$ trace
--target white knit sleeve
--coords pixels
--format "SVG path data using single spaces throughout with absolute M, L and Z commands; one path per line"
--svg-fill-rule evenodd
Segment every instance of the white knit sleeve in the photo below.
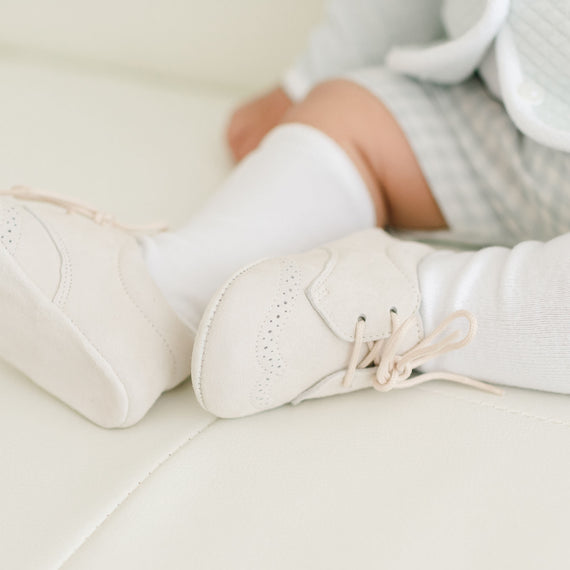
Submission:
M 440 15 L 441 11 L 441 0 L 328 0 L 322 21 L 311 33 L 307 48 L 297 61 L 283 76 L 282 85 L 292 100 L 301 100 L 314 85 L 326 79 L 357 68 L 381 64 L 388 50 L 394 45 L 424 43 L 435 39 L 443 35 Z

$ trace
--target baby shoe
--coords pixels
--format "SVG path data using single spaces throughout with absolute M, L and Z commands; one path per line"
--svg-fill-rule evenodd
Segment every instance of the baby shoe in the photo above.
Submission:
M 243 269 L 234 275 L 210 302 L 198 329 L 192 357 L 192 383 L 199 402 L 205 409 L 218 416 L 227 418 L 244 416 L 286 404 L 371 387 L 381 391 L 412 386 L 435 378 L 453 380 L 500 394 L 499 389 L 466 377 L 445 373 L 428 373 L 412 376 L 413 369 L 429 359 L 467 344 L 475 333 L 475 318 L 465 310 L 456 312 L 426 337 L 418 310 L 421 302 L 417 272 L 418 262 L 433 250 L 427 245 L 397 240 L 378 228 L 358 233 L 302 254 L 260 261 Z M 469 325 L 466 335 L 458 330 L 446 333 L 455 320 L 466 320 Z
M 0 356 L 43 388 L 98 425 L 105 427 L 126 427 L 140 420 L 162 392 L 177 385 L 189 375 L 193 335 L 172 311 L 147 272 L 140 248 L 133 234 L 108 216 L 79 203 L 23 188 L 0 192 Z

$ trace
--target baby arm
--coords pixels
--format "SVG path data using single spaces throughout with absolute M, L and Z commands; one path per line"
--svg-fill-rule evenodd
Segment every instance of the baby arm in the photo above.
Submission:
M 278 86 L 239 107 L 233 114 L 230 120 L 227 131 L 227 140 L 235 160 L 239 161 L 256 148 L 265 135 L 280 122 L 286 112 L 293 104 L 291 100 L 282 87 Z

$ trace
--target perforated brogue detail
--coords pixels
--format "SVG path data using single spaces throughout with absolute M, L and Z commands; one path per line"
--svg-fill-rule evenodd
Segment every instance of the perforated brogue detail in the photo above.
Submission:
M 17 207 L 13 206 L 9 206 L 5 207 L 0 207 L 0 244 L 12 255 L 14 255 L 20 237 L 21 229 L 21 218 Z
M 290 258 L 283 258 L 281 262 L 279 283 L 273 300 L 267 311 L 262 325 L 259 330 L 256 341 L 256 356 L 258 364 L 264 372 L 254 386 L 251 398 L 253 405 L 260 410 L 271 406 L 272 398 L 272 388 L 286 369 L 286 364 L 281 353 L 279 344 L 281 333 L 287 322 L 297 298 L 301 290 L 301 275 L 297 264 Z

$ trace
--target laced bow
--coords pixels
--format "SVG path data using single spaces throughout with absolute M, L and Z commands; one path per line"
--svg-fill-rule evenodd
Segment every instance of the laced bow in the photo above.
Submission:
M 75 213 L 88 218 L 101 225 L 108 225 L 131 232 L 141 232 L 150 233 L 163 231 L 167 229 L 167 225 L 161 224 L 137 225 L 128 225 L 120 223 L 111 215 L 78 201 L 72 200 L 50 193 L 33 189 L 23 186 L 15 186 L 8 190 L 0 190 L 0 195 L 15 197 L 22 200 L 49 203 L 63 208 L 69 213 Z
M 359 363 L 358 361 L 364 341 L 364 333 L 366 325 L 366 317 L 360 317 L 356 325 L 354 346 L 343 382 L 343 387 L 350 387 L 357 369 L 365 368 L 373 363 L 378 368 L 372 385 L 377 391 L 386 392 L 395 388 L 406 388 L 436 379 L 453 381 L 498 395 L 505 394 L 502 389 L 462 375 L 444 372 L 436 372 L 422 373 L 410 379 L 414 369 L 432 358 L 467 345 L 475 335 L 477 326 L 475 317 L 466 310 L 456 311 L 448 317 L 430 334 L 404 353 L 398 354 L 399 346 L 405 338 L 407 331 L 414 325 L 415 316 L 413 315 L 400 324 L 397 311 L 391 310 L 392 335 L 388 338 L 368 343 L 369 353 Z M 461 335 L 460 331 L 455 331 L 436 341 L 449 325 L 461 318 L 467 319 L 469 326 L 467 334 L 458 340 Z

